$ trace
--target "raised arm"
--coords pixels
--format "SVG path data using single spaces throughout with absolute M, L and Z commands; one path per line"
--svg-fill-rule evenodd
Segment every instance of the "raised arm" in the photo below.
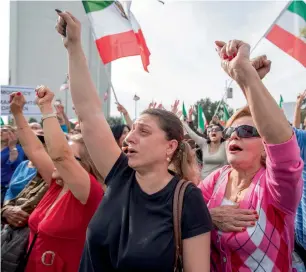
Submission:
M 118 111 L 122 114 L 126 122 L 127 126 L 131 129 L 132 129 L 133 122 L 128 112 L 125 108 L 125 107 L 120 104 L 118 104 L 117 107 Z
M 20 142 L 26 155 L 36 168 L 41 175 L 44 180 L 48 183 L 52 180 L 52 173 L 54 169 L 54 164 L 45 150 L 41 142 L 32 130 L 29 125 L 23 114 L 23 108 L 26 102 L 24 96 L 20 93 L 12 93 L 11 96 L 11 101 L 10 108 L 15 120 L 17 127 L 17 131 Z
M 47 87 L 41 86 L 37 91 L 38 98 L 37 99 L 37 104 L 39 105 L 43 118 L 43 127 L 45 140 L 49 155 L 54 163 L 55 166 L 61 177 L 72 193 L 81 203 L 86 204 L 90 190 L 90 179 L 89 175 L 86 171 L 76 159 L 74 154 L 68 143 L 55 114 L 53 112 L 52 102 L 54 95 Z
M 207 145 L 207 142 L 205 138 L 198 135 L 191 129 L 187 123 L 188 122 L 183 121 L 183 125 L 185 129 L 189 135 L 196 143 L 198 145 L 202 148 L 203 148 L 203 146 Z
M 301 108 L 303 101 L 306 97 L 306 89 L 303 94 L 299 94 L 297 98 L 297 100 L 294 113 L 293 125 L 294 127 L 299 129 L 301 124 Z
M 69 69 L 70 89 L 73 102 L 81 122 L 81 130 L 88 150 L 93 161 L 101 175 L 105 178 L 108 174 L 120 155 L 121 151 L 115 140 L 103 113 L 102 108 L 102 104 L 90 75 L 86 59 L 81 44 L 81 26 L 78 20 L 68 12 L 62 12 L 58 14 L 60 17 L 58 21 L 57 28 L 58 32 L 62 35 L 64 44 L 68 51 L 69 63 Z M 64 27 L 65 23 L 67 24 L 66 29 L 66 37 L 64 37 Z
M 250 54 L 250 45 L 238 40 L 234 40 L 226 44 L 222 42 L 216 42 L 217 47 L 222 63 L 223 68 L 238 84 L 241 88 L 246 98 L 251 111 L 254 122 L 263 140 L 269 144 L 279 144 L 288 141 L 292 136 L 292 129 L 283 112 L 279 107 L 274 99 L 261 81 L 261 73 L 266 74 L 270 69 L 271 62 L 265 58 L 260 59 L 257 63 L 257 67 L 253 66 L 249 58 Z

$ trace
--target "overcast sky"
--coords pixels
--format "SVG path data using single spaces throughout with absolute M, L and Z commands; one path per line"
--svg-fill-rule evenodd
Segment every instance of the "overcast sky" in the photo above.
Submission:
M 163 104 L 169 108 L 171 103 L 176 99 L 184 100 L 187 107 L 202 98 L 209 97 L 213 100 L 218 100 L 223 96 L 225 83 L 228 78 L 221 68 L 219 60 L 214 48 L 214 40 L 220 40 L 241 39 L 253 45 L 258 41 L 278 15 L 286 4 L 287 1 L 166 1 L 165 5 L 160 4 L 157 0 L 133 0 L 132 10 L 140 24 L 151 52 L 151 63 L 148 74 L 143 70 L 140 57 L 131 57 L 114 61 L 112 65 L 112 81 L 120 102 L 127 107 L 134 118 L 134 106 L 133 97 L 135 93 L 140 97 L 138 112 L 146 108 L 152 99 Z M 306 69 L 300 64 L 268 41 L 263 39 L 254 51 L 252 55 L 266 54 L 272 61 L 272 70 L 265 80 L 265 84 L 277 101 L 282 93 L 285 102 L 294 101 L 297 93 L 303 91 L 306 87 Z M 0 55 L 0 83 L 7 83 L 8 73 L 9 15 L 9 0 L 0 0 L 0 18 L 1 32 Z M 234 108 L 238 108 L 246 103 L 238 87 L 234 84 L 234 98 L 227 101 Z M 112 114 L 117 114 L 116 109 L 112 106 Z

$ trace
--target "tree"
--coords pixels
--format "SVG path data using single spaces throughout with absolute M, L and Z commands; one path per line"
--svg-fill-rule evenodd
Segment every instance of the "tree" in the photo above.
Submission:
M 122 119 L 122 117 L 109 117 L 107 120 L 108 124 L 111 126 L 123 124 Z
M 28 123 L 37 123 L 38 122 L 35 118 L 31 117 L 30 116 Z
M 212 102 L 210 98 L 206 98 L 205 99 L 201 99 L 201 100 L 196 102 L 195 106 L 194 115 L 194 123 L 197 124 L 198 120 L 198 108 L 196 108 L 200 105 L 202 108 L 208 123 L 211 121 L 214 114 L 220 102 L 221 101 L 216 101 Z M 230 115 L 230 117 L 233 113 L 233 109 L 229 107 L 227 103 L 223 102 L 222 102 L 219 108 L 217 115 L 219 117 L 220 121 L 223 115 L 223 104 L 225 104 L 227 108 Z

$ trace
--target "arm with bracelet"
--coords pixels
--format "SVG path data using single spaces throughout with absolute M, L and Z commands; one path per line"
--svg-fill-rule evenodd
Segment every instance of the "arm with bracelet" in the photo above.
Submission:
M 42 143 L 38 138 L 34 132 L 33 132 L 23 114 L 23 108 L 26 102 L 24 96 L 20 93 L 11 93 L 11 101 L 10 108 L 15 120 L 17 127 L 17 131 L 19 139 L 25 153 L 29 159 L 33 164 L 46 182 L 48 183 L 51 181 L 54 165 L 51 159 L 45 149 Z M 44 115 L 42 119 L 46 118 L 48 117 Z M 56 113 L 54 116 L 56 117 Z

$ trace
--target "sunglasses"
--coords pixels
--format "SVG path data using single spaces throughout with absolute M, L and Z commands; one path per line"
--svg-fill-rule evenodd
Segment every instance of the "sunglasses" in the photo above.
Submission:
M 240 125 L 242 126 L 234 127 L 230 127 L 226 128 L 223 132 L 223 138 L 226 140 L 230 138 L 234 132 L 236 132 L 238 137 L 241 138 L 247 138 L 260 137 L 260 136 L 256 128 L 252 126 L 246 125 Z
M 213 128 L 209 128 L 207 129 L 207 133 L 214 132 L 219 132 L 223 130 L 219 127 L 215 127 Z

